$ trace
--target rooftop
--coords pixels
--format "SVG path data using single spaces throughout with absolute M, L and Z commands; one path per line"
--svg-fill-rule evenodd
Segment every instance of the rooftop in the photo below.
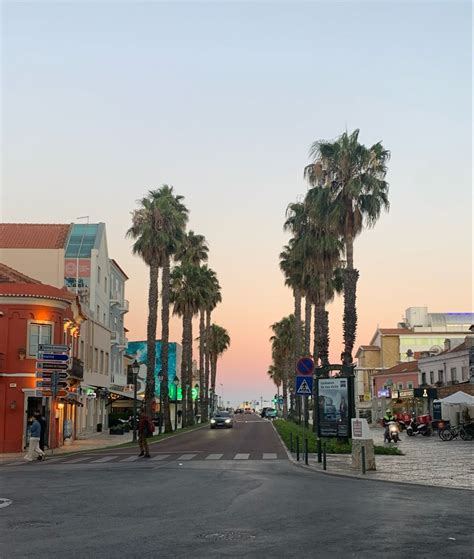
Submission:
M 414 360 L 416 361 L 403 362 L 396 365 L 388 369 L 383 370 L 375 375 L 389 375 L 407 373 L 412 373 L 419 372 L 418 361 Z
M 0 262 L 0 284 L 5 283 L 14 283 L 37 284 L 41 284 L 41 282 L 26 275 Z
M 0 225 L 0 248 L 7 249 L 60 249 L 65 247 L 71 224 L 55 224 L 5 223 Z

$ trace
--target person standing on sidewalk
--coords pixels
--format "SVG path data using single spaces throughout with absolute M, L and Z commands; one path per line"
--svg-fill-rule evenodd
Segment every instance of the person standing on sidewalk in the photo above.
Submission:
M 44 416 L 42 415 L 40 411 L 34 411 L 34 416 L 40 424 L 41 428 L 40 440 L 39 445 L 41 450 L 44 451 L 45 449 L 46 426 L 46 420 Z
M 34 461 L 39 457 L 44 460 L 45 453 L 41 449 L 39 445 L 40 441 L 41 433 L 41 425 L 34 415 L 29 418 L 32 422 L 30 431 L 30 435 L 28 452 L 24 457 L 26 461 L 30 462 Z
M 138 426 L 140 452 L 139 456 L 141 457 L 150 458 L 150 456 L 147 438 L 153 435 L 154 430 L 154 426 L 146 414 L 147 413 L 143 410 L 140 415 L 140 418 Z

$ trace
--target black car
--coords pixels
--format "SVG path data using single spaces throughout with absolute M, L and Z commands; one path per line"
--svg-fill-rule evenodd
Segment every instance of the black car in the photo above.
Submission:
M 233 427 L 233 420 L 232 416 L 229 412 L 225 411 L 216 411 L 213 415 L 210 421 L 210 428 L 213 429 L 218 427 L 231 428 Z
M 265 414 L 267 409 L 269 408 L 267 407 L 263 407 L 260 413 L 261 417 L 264 418 L 265 418 Z

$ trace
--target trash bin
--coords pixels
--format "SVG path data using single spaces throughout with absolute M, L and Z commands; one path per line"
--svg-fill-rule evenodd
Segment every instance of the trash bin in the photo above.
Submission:
M 98 423 L 97 426 L 97 432 L 102 432 L 102 423 Z

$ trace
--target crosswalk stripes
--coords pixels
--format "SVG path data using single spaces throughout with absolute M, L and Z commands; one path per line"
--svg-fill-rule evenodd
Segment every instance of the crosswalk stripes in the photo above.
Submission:
M 118 456 L 106 456 L 92 461 L 91 463 L 95 464 L 96 463 L 103 463 L 108 462 L 116 458 Z
M 235 461 L 236 460 L 248 460 L 250 456 L 250 454 L 246 453 L 239 453 L 234 456 Z
M 64 463 L 69 464 L 73 464 L 85 461 L 90 459 L 90 456 L 81 456 L 83 457 L 79 457 L 72 460 L 68 460 Z
M 120 462 L 133 462 L 139 459 L 140 457 L 138 455 L 134 455 L 120 460 Z
M 277 459 L 277 454 L 275 453 L 263 453 L 263 458 L 264 460 L 271 459 Z
M 157 455 L 152 457 L 151 460 L 154 461 L 161 461 L 166 459 L 169 458 L 170 455 L 166 454 L 160 454 L 162 455 Z
M 192 460 L 198 454 L 182 454 L 178 459 L 178 460 L 183 461 Z
M 218 460 L 222 458 L 223 454 L 220 454 L 216 453 L 214 454 L 210 454 L 204 459 L 207 460 Z

